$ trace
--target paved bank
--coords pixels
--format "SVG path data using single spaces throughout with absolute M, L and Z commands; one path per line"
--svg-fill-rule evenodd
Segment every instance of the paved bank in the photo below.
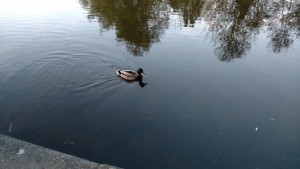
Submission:
M 119 169 L 119 168 L 111 166 L 104 164 L 99 164 L 92 162 L 73 156 L 62 153 L 29 143 L 6 136 L 0 134 L 0 169 Z

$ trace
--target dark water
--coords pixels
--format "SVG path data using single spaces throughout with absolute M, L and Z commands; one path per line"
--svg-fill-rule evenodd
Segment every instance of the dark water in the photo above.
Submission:
M 101 163 L 106 163 L 126 168 L 160 169 L 217 169 L 221 168 L 242 169 L 300 169 L 300 1 L 238 0 L 234 1 L 214 0 L 185 0 L 181 1 L 169 0 L 118 1 L 106 0 L 55 0 L 49 1 L 41 0 L 13 1 L 0 0 L 0 133 Z M 147 74 L 144 79 L 148 84 L 142 89 L 137 82 L 129 83 L 118 78 L 114 72 L 118 69 L 134 69 L 143 68 Z

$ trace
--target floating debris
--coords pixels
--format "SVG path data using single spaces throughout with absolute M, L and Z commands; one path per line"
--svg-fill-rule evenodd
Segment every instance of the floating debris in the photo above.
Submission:
M 269 119 L 272 121 L 275 121 L 275 119 L 273 118 Z
M 258 131 L 259 128 L 257 127 L 256 126 L 255 131 Z
M 75 143 L 76 142 L 65 140 L 64 144 L 74 145 Z
M 22 147 L 21 150 L 20 148 L 17 154 L 17 155 L 21 155 L 25 153 L 25 151 Z
M 9 134 L 12 130 L 13 123 L 10 123 L 10 125 L 8 130 Z
M 209 160 L 211 164 L 212 163 L 214 166 L 216 164 L 219 158 L 223 152 L 224 148 L 223 145 L 220 150 L 218 152 L 215 158 L 213 157 L 212 156 Z

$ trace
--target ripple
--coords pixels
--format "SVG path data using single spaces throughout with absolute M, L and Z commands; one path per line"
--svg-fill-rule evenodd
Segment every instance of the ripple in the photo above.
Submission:
M 109 58 L 100 54 L 76 53 L 65 51 L 52 51 L 47 53 L 44 53 L 45 57 L 40 58 L 34 61 L 30 64 L 26 66 L 25 71 L 30 72 L 32 80 L 43 81 L 49 85 L 52 85 L 58 88 L 69 91 L 73 93 L 83 93 L 92 89 L 98 88 L 105 89 L 104 90 L 118 85 L 116 79 L 115 70 L 119 67 L 109 61 Z

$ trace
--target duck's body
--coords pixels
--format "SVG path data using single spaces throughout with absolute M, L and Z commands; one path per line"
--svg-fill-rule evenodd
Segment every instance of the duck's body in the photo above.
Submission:
M 143 71 L 144 70 L 140 68 L 136 71 L 130 70 L 120 70 L 116 71 L 117 74 L 124 79 L 129 81 L 133 81 L 138 80 L 142 77 Z

